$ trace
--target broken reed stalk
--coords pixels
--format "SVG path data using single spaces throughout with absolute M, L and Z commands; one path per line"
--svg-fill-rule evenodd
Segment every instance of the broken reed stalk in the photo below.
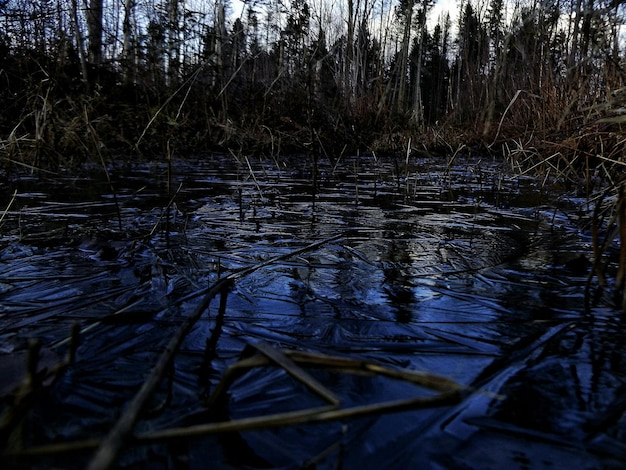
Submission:
M 169 251 L 170 247 L 170 208 L 173 203 L 174 199 L 171 194 L 172 188 L 172 180 L 173 176 L 172 161 L 173 151 L 171 147 L 171 139 L 168 138 L 166 144 L 166 151 L 167 173 L 167 192 L 169 201 L 164 211 L 166 218 L 165 236 L 166 242 L 166 247 Z M 182 182 L 181 182 L 177 191 L 176 192 L 177 195 L 182 187 Z
M 219 293 L 228 288 L 232 280 L 228 278 L 223 278 L 216 283 L 206 294 L 203 300 L 177 330 L 160 356 L 158 361 L 141 387 L 120 418 L 100 445 L 88 467 L 89 470 L 109 469 L 115 461 L 119 452 L 128 441 L 140 412 L 165 374 L 178 348 L 192 327 L 205 311 L 213 298 Z
M 452 405 L 458 403 L 462 398 L 463 391 L 473 391 L 472 387 L 464 387 L 446 377 L 423 372 L 389 368 L 369 361 L 290 350 L 277 350 L 268 345 L 251 345 L 262 353 L 241 360 L 229 367 L 212 395 L 209 405 L 214 405 L 223 399 L 230 384 L 238 377 L 251 368 L 286 364 L 291 369 L 295 363 L 319 368 L 323 368 L 345 373 L 373 376 L 383 376 L 421 386 L 440 393 L 435 395 L 421 396 L 341 409 L 334 395 L 326 398 L 329 404 L 301 410 L 275 413 L 270 415 L 203 424 L 140 434 L 134 437 L 128 436 L 128 440 L 134 444 L 144 444 L 166 440 L 198 437 L 230 432 L 240 432 L 286 426 L 328 422 L 372 415 Z M 90 439 L 82 441 L 47 445 L 26 450 L 14 455 L 29 456 L 42 456 L 90 449 L 102 444 L 98 440 Z M 297 379 L 307 381 L 308 372 Z M 317 386 L 309 382 L 308 386 L 311 390 Z M 494 399 L 500 396 L 487 394 Z M 294 369 L 289 373 L 293 376 Z
M 21 432 L 23 425 L 23 420 L 30 407 L 33 396 L 36 390 L 38 390 L 43 382 L 43 378 L 42 374 L 38 373 L 41 346 L 41 340 L 31 339 L 28 343 L 28 351 L 26 369 L 26 374 L 21 384 L 18 388 L 11 407 L 1 416 L 0 423 L 0 442 L 9 449 L 14 448 L 19 448 L 22 446 L 21 437 Z
M 312 161 L 313 165 L 312 172 L 312 185 L 311 192 L 313 196 L 313 205 L 315 205 L 315 198 L 317 194 L 318 188 L 318 174 L 319 170 L 318 165 L 318 161 L 319 157 L 317 152 L 314 150 L 312 153 Z
M 167 216 L 166 221 L 170 220 L 169 219 L 169 212 L 173 204 L 175 199 L 179 193 L 182 188 L 183 183 L 181 182 L 178 188 L 174 194 L 170 199 L 161 214 L 159 218 L 154 225 L 151 231 L 149 232 L 148 237 L 153 236 L 156 231 L 159 225 L 163 219 Z M 168 234 L 170 230 L 166 230 L 166 234 Z
M 405 172 L 404 177 L 408 179 L 409 173 L 409 165 L 411 153 L 411 142 L 412 140 L 410 136 L 408 139 L 405 158 Z
M 334 165 L 333 166 L 331 174 L 333 176 L 335 176 L 338 166 L 341 161 L 344 154 L 347 148 L 347 144 L 344 144 L 342 150 L 337 158 L 337 159 Z M 329 160 L 330 162 L 330 157 Z
M 368 405 L 364 405 L 343 409 L 337 409 L 331 405 L 302 410 L 273 414 L 269 416 L 264 416 L 214 423 L 203 424 L 184 428 L 172 429 L 137 436 L 137 442 L 146 443 L 167 439 L 195 437 L 227 432 L 239 432 L 283 426 L 326 422 L 361 417 L 374 414 L 381 414 L 441 406 L 451 405 L 459 402 L 461 396 L 458 390 L 443 392 L 439 395 L 395 400 L 387 402 Z
M 364 360 L 293 350 L 282 350 L 279 355 L 289 358 L 288 367 L 294 364 L 298 366 L 303 365 L 323 369 L 333 370 L 351 374 L 371 376 L 382 376 L 410 383 L 443 393 L 450 391 L 475 391 L 470 387 L 461 386 L 449 378 L 425 372 L 400 369 L 394 369 Z M 263 352 L 262 355 L 252 356 L 239 361 L 229 367 L 209 398 L 206 404 L 209 408 L 223 400 L 227 390 L 234 381 L 244 373 L 253 368 L 263 367 L 280 364 Z M 290 375 L 303 383 L 315 393 L 321 396 L 333 406 L 336 400 L 335 395 L 326 391 L 320 391 L 320 386 L 317 381 L 307 382 L 309 374 L 301 375 L 293 371 L 286 370 Z M 269 346 L 257 343 L 250 346 L 258 350 L 268 350 Z M 502 398 L 497 395 L 491 395 L 495 398 Z
M 186 81 L 181 84 L 179 88 L 174 91 L 165 101 L 154 114 L 145 127 L 134 145 L 135 150 L 139 150 L 139 145 L 152 125 L 160 114 L 179 93 L 185 86 L 189 85 L 188 89 L 181 103 L 178 108 L 174 121 L 175 123 L 180 116 L 183 106 L 188 98 L 192 86 L 201 71 L 203 67 L 201 63 Z
M 45 173 L 51 175 L 57 176 L 58 174 L 56 172 L 37 167 L 38 166 L 28 164 L 15 160 L 7 158 L 6 157 L 5 161 L 11 164 L 12 164 L 26 168 L 32 172 L 30 173 L 38 172 Z
M 118 228 L 120 232 L 123 230 L 121 211 L 116 191 L 113 184 L 103 156 L 100 150 L 100 144 L 101 142 L 97 135 L 96 131 L 89 119 L 86 104 L 84 107 L 84 113 L 85 123 L 93 140 L 94 145 L 107 179 L 107 182 L 112 193 L 114 204 L 115 204 L 118 221 Z
M 193 312 L 175 332 L 156 364 L 133 399 L 129 404 L 120 418 L 100 445 L 88 467 L 89 470 L 102 470 L 110 468 L 114 463 L 120 451 L 129 441 L 136 421 L 142 409 L 162 379 L 180 345 L 193 326 L 200 318 L 209 305 L 212 299 L 219 293 L 225 293 L 234 281 L 264 267 L 279 261 L 305 252 L 342 237 L 344 235 L 337 235 L 308 245 L 300 249 L 270 259 L 262 263 L 233 273 L 219 280 L 211 287 L 206 292 L 203 299 Z
M 359 187 L 358 172 L 359 170 L 357 160 L 359 159 L 354 159 L 353 166 L 354 175 L 355 195 L 355 205 L 359 205 Z
M 618 270 L 615 282 L 615 303 L 622 309 L 626 309 L 626 290 L 625 286 L 626 280 L 626 200 L 624 182 L 622 182 L 619 187 L 617 206 L 617 217 L 619 240 L 620 244 L 619 249 L 619 259 Z
M 304 462 L 301 467 L 303 469 L 316 469 L 323 460 L 329 458 L 334 453 L 338 454 L 334 468 L 344 468 L 343 459 L 344 459 L 345 445 L 342 439 L 337 442 L 333 443 L 316 455 Z M 347 429 L 345 423 L 342 427 L 342 433 L 343 435 Z
M 263 197 L 263 193 L 260 186 L 250 162 L 248 157 L 245 155 L 243 155 L 243 158 L 246 163 L 249 173 L 249 175 L 252 179 L 260 196 Z M 230 154 L 236 159 L 238 163 L 241 163 L 241 161 L 229 147 L 229 149 Z
M 80 331 L 78 323 L 74 323 L 69 337 L 69 347 L 65 358 L 48 369 L 39 370 L 41 350 L 41 340 L 29 340 L 26 373 L 22 382 L 14 392 L 13 401 L 0 417 L 0 443 L 7 451 L 16 450 L 21 447 L 21 438 L 20 434 L 24 418 L 31 407 L 34 396 L 38 393 L 47 381 L 59 377 L 68 366 L 74 362 L 76 351 L 78 347 Z
M 610 189 L 608 187 L 603 194 L 597 199 L 593 212 L 591 225 L 592 243 L 594 258 L 593 266 L 588 276 L 585 288 L 585 310 L 589 313 L 591 306 L 591 285 L 594 275 L 597 277 L 599 294 L 604 292 L 606 284 L 604 273 L 604 264 L 602 260 L 606 246 L 606 238 L 603 243 L 600 240 L 600 228 L 601 224 L 600 217 L 601 206 Z M 609 232 L 611 229 L 612 221 L 607 228 Z
M 441 406 L 445 406 L 458 403 L 460 396 L 458 391 L 451 391 L 436 396 L 411 398 L 391 401 L 380 404 L 365 405 L 344 409 L 336 409 L 333 405 L 328 405 L 301 410 L 273 414 L 269 416 L 253 417 L 215 423 L 210 423 L 141 434 L 132 439 L 133 444 L 146 444 L 166 440 L 199 437 L 224 433 L 248 431 L 295 425 L 318 423 L 356 418 L 376 414 L 381 414 Z M 54 444 L 35 448 L 19 453 L 25 456 L 40 456 L 92 449 L 98 445 L 99 441 L 92 439 L 82 441 L 60 444 Z
M 498 137 L 500 133 L 503 122 L 507 113 L 519 96 L 524 90 L 518 89 L 506 108 L 501 117 L 496 133 L 492 142 L 487 148 L 489 149 L 490 148 L 495 144 Z
M 612 297 L 614 306 L 626 311 L 626 178 L 618 182 L 613 182 L 597 198 L 594 209 L 591 223 L 592 245 L 594 257 L 594 261 L 592 269 L 588 276 L 585 288 L 585 308 L 588 312 L 592 306 L 591 297 L 591 284 L 594 276 L 597 277 L 598 285 L 597 293 L 594 299 L 605 292 L 608 283 L 606 278 L 605 271 L 607 264 L 603 260 L 604 255 L 616 238 L 619 242 L 619 250 L 617 262 L 617 270 Z M 603 204 L 611 192 L 617 188 L 617 194 L 614 201 L 610 201 L 611 216 L 606 225 L 603 221 Z M 600 231 L 604 224 L 604 237 L 600 238 Z
M 336 394 L 330 391 L 309 374 L 281 351 L 274 348 L 264 342 L 258 342 L 252 345 L 256 349 L 264 356 L 272 362 L 283 368 L 287 373 L 307 386 L 309 389 L 334 406 L 339 406 L 340 401 Z
M 16 189 L 13 194 L 12 197 L 7 206 L 0 217 L 0 227 L 5 217 L 9 211 L 16 198 L 17 193 L 17 189 Z

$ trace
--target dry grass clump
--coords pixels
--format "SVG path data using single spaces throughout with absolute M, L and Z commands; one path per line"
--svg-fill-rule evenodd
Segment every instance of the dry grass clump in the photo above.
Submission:
M 618 308 L 626 309 L 626 179 L 625 175 L 626 163 L 626 89 L 617 89 L 605 99 L 574 113 L 570 107 L 566 107 L 560 112 L 561 118 L 551 130 L 542 129 L 540 125 L 526 132 L 515 131 L 515 117 L 513 101 L 510 106 L 511 117 L 501 120 L 489 149 L 494 150 L 501 149 L 504 156 L 518 175 L 530 174 L 542 177 L 544 181 L 558 181 L 574 192 L 577 196 L 586 198 L 590 213 L 588 230 L 592 233 L 594 265 L 587 284 L 587 308 L 604 297 Z M 519 137 L 506 139 L 506 135 L 516 135 Z M 594 278 L 597 282 L 594 290 L 592 286 Z

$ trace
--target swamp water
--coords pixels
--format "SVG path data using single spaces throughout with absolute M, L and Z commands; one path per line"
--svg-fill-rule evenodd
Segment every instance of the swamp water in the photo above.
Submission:
M 26 416 L 1 431 L 13 450 L 106 436 L 155 366 L 184 321 L 197 310 L 208 287 L 235 276 L 190 328 L 134 426 L 135 435 L 260 416 L 255 429 L 205 433 L 127 446 L 116 461 L 121 467 L 180 468 L 340 468 L 622 468 L 626 461 L 624 315 L 602 306 L 585 313 L 584 294 L 591 241 L 581 226 L 586 201 L 537 179 L 511 176 L 500 162 L 482 159 L 420 160 L 409 166 L 367 157 L 320 163 L 314 179 L 310 159 L 264 160 L 217 157 L 195 162 L 176 161 L 170 165 L 136 165 L 109 169 L 115 193 L 97 169 L 80 176 L 47 175 L 2 182 L 4 216 L 0 228 L 0 379 L 5 417 L 12 409 L 16 388 L 25 374 L 28 340 L 40 339 L 39 370 L 50 369 L 68 353 L 70 330 L 79 331 L 73 362 L 29 396 Z M 347 414 L 309 424 L 270 426 L 262 417 L 323 407 L 325 390 L 339 401 L 339 410 L 365 410 L 351 417 Z M 252 367 L 237 374 L 216 406 L 206 403 L 231 364 L 260 352 L 272 362 L 297 360 L 295 350 L 312 354 L 296 367 Z M 4 455 L 7 461 L 41 468 L 85 466 L 95 453 L 95 447 L 29 458 Z M 423 377 L 436 382 L 443 376 L 464 388 L 454 399 L 437 401 L 437 392 L 424 387 Z M 400 378 L 365 372 L 369 364 L 404 373 Z M 398 402 L 405 404 L 389 412 L 375 407 Z M 409 371 L 426 373 L 415 384 Z M 354 361 L 334 368 L 343 358 Z

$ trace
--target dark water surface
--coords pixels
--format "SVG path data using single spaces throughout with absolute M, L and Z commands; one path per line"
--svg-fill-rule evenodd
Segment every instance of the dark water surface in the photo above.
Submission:
M 586 313 L 583 307 L 590 241 L 581 227 L 586 202 L 561 188 L 529 177 L 512 177 L 505 166 L 491 159 L 421 160 L 410 165 L 366 157 L 321 162 L 315 179 L 310 158 L 251 160 L 217 157 L 198 162 L 173 162 L 170 181 L 167 164 L 138 165 L 110 168 L 115 194 L 98 169 L 76 176 L 50 175 L 2 182 L 2 212 L 17 193 L 0 226 L 0 379 L 5 413 L 24 371 L 28 338 L 42 340 L 40 367 L 49 367 L 66 354 L 70 327 L 77 321 L 82 333 L 74 364 L 32 399 L 22 433 L 24 447 L 105 436 L 149 373 L 175 331 L 199 304 L 204 289 L 228 274 L 301 250 L 239 277 L 231 287 L 223 317 L 218 314 L 218 297 L 186 337 L 170 369 L 136 425 L 137 433 L 316 407 L 321 401 L 280 368 L 254 368 L 233 382 L 227 402 L 211 417 L 203 399 L 212 392 L 228 366 L 239 359 L 247 345 L 262 341 L 273 347 L 361 359 L 394 368 L 439 374 L 480 392 L 464 394 L 457 404 L 313 424 L 289 426 L 173 441 L 128 448 L 117 461 L 121 467 L 180 468 L 328 468 L 623 468 L 626 464 L 624 316 L 603 306 Z M 340 398 L 342 408 L 387 402 L 425 393 L 413 384 L 385 378 L 306 369 Z M 34 467 L 72 468 L 88 463 L 93 451 L 32 460 Z

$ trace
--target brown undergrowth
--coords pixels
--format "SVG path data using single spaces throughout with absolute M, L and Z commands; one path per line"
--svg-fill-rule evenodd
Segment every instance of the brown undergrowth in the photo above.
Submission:
M 610 94 L 606 101 L 587 108 L 575 119 L 570 117 L 568 127 L 549 131 L 538 129 L 522 131 L 517 123 L 509 121 L 500 125 L 492 143 L 486 146 L 489 150 L 501 153 L 518 175 L 535 175 L 546 181 L 558 181 L 578 197 L 585 199 L 589 214 L 586 224 L 582 228 L 590 231 L 592 238 L 593 268 L 589 274 L 586 290 L 587 308 L 598 303 L 603 298 L 617 308 L 626 309 L 626 180 L 625 172 L 626 168 L 626 118 L 623 114 L 623 93 L 619 90 Z

